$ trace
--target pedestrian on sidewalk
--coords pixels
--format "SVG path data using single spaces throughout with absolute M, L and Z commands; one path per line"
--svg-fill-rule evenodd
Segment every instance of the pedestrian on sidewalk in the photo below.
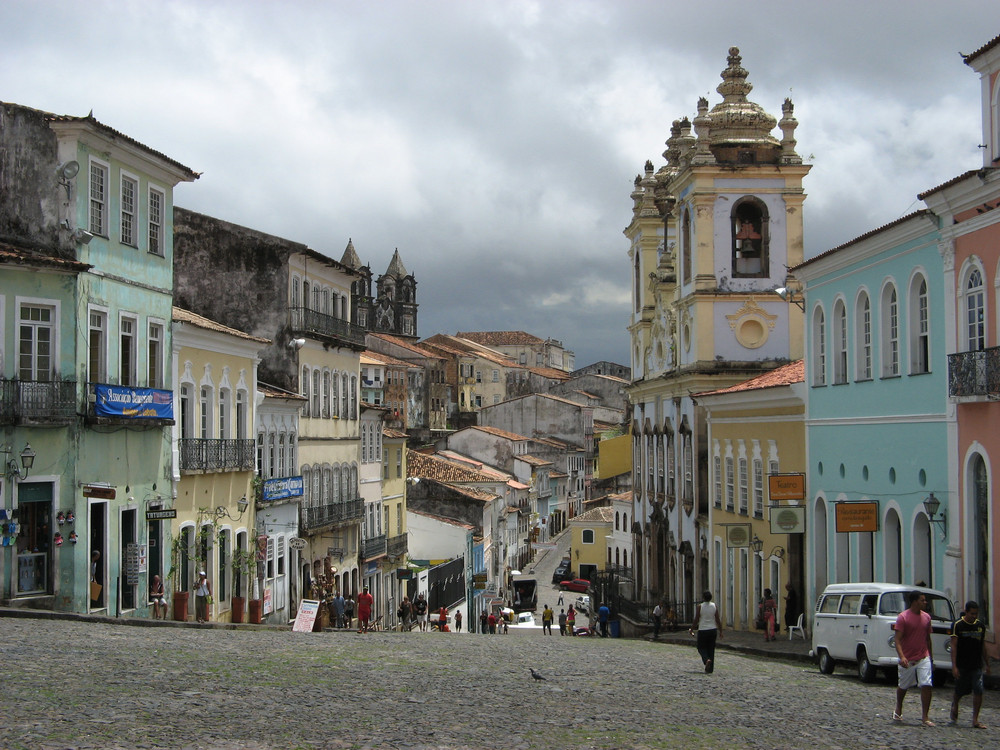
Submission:
M 952 630 L 951 643 L 952 672 L 955 679 L 954 693 L 950 713 L 951 724 L 957 724 L 959 701 L 965 695 L 973 693 L 973 703 L 972 726 L 976 728 L 987 728 L 978 720 L 983 699 L 984 685 L 983 673 L 990 675 L 989 657 L 985 654 L 984 643 L 986 628 L 984 624 L 978 620 L 979 606 L 977 602 L 969 600 L 966 604 L 961 618 L 955 622 Z
M 455 624 L 455 632 L 461 632 L 462 626 L 462 613 L 460 609 L 456 613 L 454 620 Z
M 428 624 L 428 604 L 423 593 L 420 593 L 413 605 L 413 609 L 418 623 L 419 630 L 422 632 L 426 631 Z
M 150 599 L 153 605 L 153 613 L 154 619 L 166 619 L 166 605 L 164 595 L 164 587 L 161 579 L 159 575 L 154 575 L 150 588 Z
M 196 616 L 197 622 L 202 623 L 207 622 L 209 618 L 209 601 L 211 597 L 211 585 L 208 579 L 205 571 L 200 571 L 195 593 L 196 595 Z
M 652 613 L 654 630 L 653 633 L 653 639 L 657 640 L 661 628 L 662 612 L 662 605 L 658 602 L 654 608 Z
M 355 609 L 355 603 L 351 595 L 348 596 L 345 602 L 345 627 L 350 630 L 353 626 L 353 622 Z
M 766 588 L 762 599 L 759 605 L 760 614 L 765 624 L 765 641 L 772 641 L 776 640 L 775 631 L 776 603 L 773 597 L 771 589 Z
M 554 611 L 546 604 L 543 610 L 542 616 L 543 634 L 552 635 L 552 624 L 554 617 Z
M 602 638 L 607 638 L 609 635 L 609 626 L 610 610 L 606 604 L 602 604 L 598 609 L 598 619 L 600 627 L 600 633 Z
M 576 617 L 576 612 L 573 606 L 574 605 L 570 605 L 567 614 L 567 625 L 569 633 L 572 637 L 576 635 L 575 629 Z
M 567 627 L 567 615 L 564 609 L 561 609 L 560 613 L 558 617 L 558 622 L 561 636 L 565 636 Z
M 488 634 L 488 614 L 486 610 L 482 610 L 480 617 L 480 626 L 482 634 Z
M 341 630 L 344 626 L 344 619 L 346 603 L 339 589 L 335 593 L 333 600 L 333 609 L 335 617 L 335 627 Z
M 713 596 L 711 592 L 706 590 L 703 595 L 703 602 L 697 606 L 695 617 L 695 626 L 688 631 L 692 635 L 697 634 L 697 648 L 703 662 L 706 674 L 714 672 L 715 651 L 717 639 L 722 638 L 723 631 L 717 605 L 712 601 Z
M 919 685 L 921 697 L 922 724 L 931 728 L 934 724 L 928 716 L 932 697 L 932 675 L 933 671 L 931 638 L 932 626 L 931 616 L 926 612 L 926 596 L 919 591 L 911 591 L 908 597 L 909 607 L 898 615 L 895 626 L 895 646 L 898 657 L 898 683 L 895 708 L 892 718 L 897 722 L 902 721 L 902 710 L 903 700 L 909 688 Z

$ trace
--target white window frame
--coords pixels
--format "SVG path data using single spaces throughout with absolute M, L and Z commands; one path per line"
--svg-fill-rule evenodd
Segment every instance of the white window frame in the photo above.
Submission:
M 731 512 L 735 512 L 735 467 L 734 458 L 732 454 L 731 448 L 727 447 L 726 454 L 724 458 L 725 482 L 725 509 Z
M 239 440 L 244 440 L 248 438 L 248 428 L 249 424 L 248 415 L 248 391 L 243 388 L 238 388 L 236 393 L 235 410 L 235 437 Z
M 110 163 L 90 157 L 88 167 L 88 224 L 89 230 L 92 234 L 108 238 L 109 210 Z
M 120 312 L 118 330 L 118 385 L 133 387 L 138 386 L 138 329 L 139 317 L 133 314 Z M 126 341 L 131 342 L 126 347 Z M 132 329 L 127 332 L 125 328 Z
M 924 274 L 917 272 L 911 280 L 909 300 L 909 370 L 910 374 L 925 374 L 930 372 L 930 349 L 931 345 L 929 327 L 929 295 L 927 278 Z
M 166 326 L 164 321 L 154 318 L 148 318 L 147 323 L 147 386 L 151 388 L 163 389 L 165 384 L 164 375 L 164 359 Z
M 193 389 L 195 384 L 192 382 L 184 382 L 180 384 L 178 395 L 178 410 L 179 432 L 181 439 L 191 439 L 195 437 L 195 405 Z
M 167 209 L 165 189 L 151 183 L 147 190 L 147 250 L 149 254 L 165 257 L 166 241 L 166 221 Z
M 739 506 L 738 510 L 741 515 L 748 515 L 749 511 L 749 475 L 748 460 L 746 456 L 742 454 L 741 448 L 741 454 L 738 458 Z
M 140 179 L 136 176 L 121 169 L 120 174 L 119 192 L 120 200 L 119 206 L 120 220 L 119 233 L 121 244 L 131 247 L 138 247 L 138 241 L 137 233 L 138 227 L 138 202 L 140 198 Z
M 198 436 L 202 439 L 211 439 L 215 437 L 213 428 L 214 396 L 214 390 L 213 386 L 207 383 L 202 383 L 199 387 L 199 419 L 198 423 L 199 427 Z
M 980 351 L 985 349 L 987 338 L 986 330 L 985 281 L 985 276 L 981 267 L 976 264 L 967 268 L 962 278 L 961 296 L 962 300 L 960 329 L 965 352 Z M 974 275 L 978 276 L 978 285 L 972 286 Z
M 755 518 L 763 518 L 763 509 L 764 505 L 763 500 L 764 495 L 763 488 L 763 462 L 760 457 L 753 458 L 753 514 Z
M 872 323 L 870 295 L 865 290 L 859 294 L 855 307 L 855 328 L 856 372 L 855 379 L 861 381 L 872 380 Z
M 108 327 L 109 312 L 108 308 L 90 305 L 88 309 L 88 340 L 87 344 L 88 356 L 88 383 L 106 383 L 107 379 L 109 352 Z M 95 355 L 94 346 L 94 335 L 96 331 L 99 335 L 99 349 L 97 353 L 96 374 L 94 364 Z
M 50 382 L 60 371 L 59 351 L 60 339 L 61 303 L 57 300 L 28 297 L 16 297 L 15 302 L 17 334 L 14 342 L 17 360 L 13 369 L 19 379 L 40 382 Z M 50 319 L 47 323 L 28 321 L 28 325 L 37 330 L 32 339 L 32 377 L 24 378 L 22 374 L 21 361 L 21 328 L 24 323 L 22 319 L 22 312 L 25 307 L 49 309 L 50 313 Z M 44 381 L 37 377 L 39 369 L 37 346 L 38 342 L 37 332 L 38 328 L 45 328 L 50 330 L 48 362 L 48 372 Z
M 885 378 L 897 377 L 900 373 L 899 330 L 899 295 L 895 284 L 889 280 L 885 285 L 880 296 L 880 314 L 881 326 L 880 330 L 881 376 Z
M 812 381 L 812 386 L 826 386 L 826 341 L 825 314 L 821 305 L 813 309 L 812 322 L 812 334 L 811 339 L 812 347 L 812 362 L 813 366 Z
M 221 386 L 218 391 L 218 416 L 219 438 L 227 440 L 232 438 L 232 388 Z
M 848 379 L 848 326 L 846 310 L 846 305 L 842 299 L 838 299 L 834 304 L 833 316 L 835 356 L 834 363 L 833 384 L 846 384 Z

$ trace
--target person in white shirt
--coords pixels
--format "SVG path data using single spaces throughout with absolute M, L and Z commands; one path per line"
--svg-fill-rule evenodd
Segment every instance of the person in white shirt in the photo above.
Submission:
M 697 648 L 704 664 L 706 673 L 712 673 L 714 669 L 715 648 L 717 639 L 722 637 L 722 625 L 717 606 L 712 600 L 712 594 L 709 590 L 703 593 L 703 602 L 698 605 L 695 616 L 695 625 L 697 629 Z M 695 635 L 695 626 L 689 630 L 691 635 Z

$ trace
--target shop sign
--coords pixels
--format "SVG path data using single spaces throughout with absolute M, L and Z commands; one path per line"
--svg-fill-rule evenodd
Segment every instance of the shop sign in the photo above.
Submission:
M 115 487 L 104 485 L 84 485 L 82 489 L 82 493 L 84 497 L 90 497 L 100 499 L 112 500 L 116 498 L 116 491 Z
M 726 530 L 727 548 L 742 548 L 749 547 L 751 538 L 751 528 L 750 524 L 734 524 L 725 526 Z
M 176 509 L 160 509 L 158 510 L 148 510 L 146 513 L 146 518 L 148 521 L 155 520 L 176 519 L 177 515 Z
M 306 540 L 298 537 L 294 537 L 289 540 L 288 544 L 291 548 L 296 550 L 300 550 L 305 548 L 307 544 Z
M 770 507 L 770 530 L 772 534 L 789 534 L 805 532 L 806 514 L 805 506 L 775 506 Z
M 317 600 L 302 600 L 297 613 L 293 627 L 293 632 L 312 632 L 319 607 L 320 602 Z
M 264 480 L 262 488 L 262 501 L 270 501 L 294 497 L 302 497 L 304 485 L 302 476 L 295 476 L 293 477 L 275 478 Z
M 873 501 L 863 502 L 839 502 L 835 504 L 836 533 L 864 532 L 878 532 L 878 503 Z
M 801 473 L 789 473 L 785 474 L 768 474 L 769 496 L 772 503 L 784 500 L 805 500 L 805 475 Z

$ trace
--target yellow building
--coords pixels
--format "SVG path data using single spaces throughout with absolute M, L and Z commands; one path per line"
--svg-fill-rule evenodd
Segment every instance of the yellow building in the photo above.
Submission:
M 737 48 L 731 48 L 717 90 L 723 100 L 710 109 L 707 98 L 698 99 L 696 117 L 674 121 L 664 154 L 667 163 L 657 170 L 650 161 L 635 182 L 632 219 L 626 228 L 634 298 L 630 320 L 632 384 L 627 389 L 632 408 L 634 520 L 636 599 L 648 602 L 665 599 L 685 605 L 678 616 L 691 617 L 703 590 L 710 587 L 709 473 L 703 459 L 710 454 L 704 413 L 690 395 L 728 387 L 802 357 L 802 311 L 773 292 L 788 285 L 787 269 L 803 259 L 802 207 L 805 199 L 803 180 L 810 168 L 795 151 L 793 106 L 786 99 L 780 121 L 747 97 L 752 88 Z M 780 140 L 771 133 L 777 127 L 782 131 Z
M 612 534 L 614 518 L 614 508 L 603 506 L 590 509 L 572 518 L 569 523 L 571 536 L 571 565 L 577 577 L 592 580 L 596 574 L 605 570 L 608 562 L 608 537 Z
M 209 616 L 212 620 L 230 621 L 232 598 L 255 598 L 248 590 L 250 576 L 240 575 L 233 565 L 235 549 L 246 554 L 255 548 L 253 479 L 255 475 L 255 441 L 253 437 L 259 352 L 271 342 L 220 324 L 180 308 L 173 307 L 173 374 L 176 422 L 173 428 L 174 509 L 168 590 L 188 594 L 188 619 L 195 617 L 193 593 L 199 572 L 203 570 L 211 583 L 214 599 Z M 174 619 L 183 619 L 175 604 Z
M 805 390 L 803 361 L 799 360 L 737 385 L 707 393 L 695 394 L 695 401 L 705 409 L 708 428 L 711 509 L 711 586 L 726 626 L 740 630 L 753 629 L 762 592 L 769 587 L 778 605 L 778 625 L 784 627 L 786 586 L 790 582 L 796 594 L 797 615 L 801 610 L 804 576 L 804 506 L 802 500 L 779 500 L 770 491 L 771 482 L 782 478 L 781 485 L 794 484 L 795 474 L 804 474 L 806 466 L 805 435 Z M 790 506 L 800 508 L 783 514 L 781 524 L 777 523 L 777 512 Z M 785 517 L 801 515 L 802 525 L 790 525 Z

